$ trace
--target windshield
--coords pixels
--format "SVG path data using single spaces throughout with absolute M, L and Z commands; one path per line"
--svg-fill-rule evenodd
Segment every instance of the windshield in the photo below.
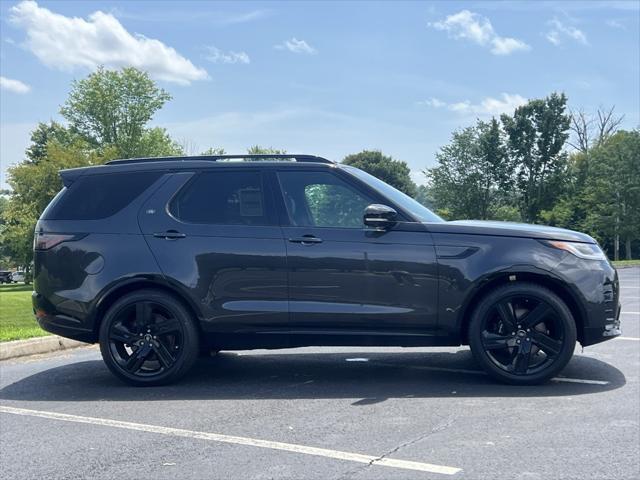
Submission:
M 363 171 L 351 166 L 342 166 L 347 170 L 385 196 L 408 212 L 421 222 L 444 222 L 444 220 L 424 206 L 412 198 L 400 191 L 377 178 Z

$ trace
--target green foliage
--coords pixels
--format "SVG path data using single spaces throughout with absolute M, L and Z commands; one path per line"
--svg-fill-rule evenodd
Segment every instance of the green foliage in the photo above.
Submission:
M 47 123 L 40 122 L 36 128 L 31 133 L 31 145 L 25 150 L 26 161 L 33 163 L 38 163 L 46 157 L 48 143 L 54 141 L 61 145 L 69 145 L 74 139 L 74 134 L 62 125 L 54 121 Z
M 417 192 L 417 188 L 410 175 L 410 170 L 405 161 L 395 160 L 392 157 L 384 155 L 381 151 L 373 150 L 365 150 L 356 154 L 347 155 L 341 163 L 358 168 L 384 181 L 390 185 L 410 196 L 415 196 Z
M 176 142 L 172 140 L 164 128 L 156 127 L 144 131 L 135 147 L 132 157 L 139 157 L 137 158 L 148 157 L 179 156 L 184 155 L 183 148 Z
M 445 215 L 455 218 L 473 218 L 482 219 L 493 218 L 493 210 L 500 205 L 504 196 L 503 191 L 510 189 L 512 167 L 509 161 L 498 122 L 493 118 L 489 123 L 477 121 L 476 125 L 453 133 L 451 144 L 442 147 L 436 156 L 439 165 L 426 171 L 435 204 L 446 211 Z
M 631 259 L 632 242 L 640 240 L 640 131 L 620 131 L 589 152 L 590 173 L 586 180 L 582 197 L 586 207 L 585 228 L 601 240 L 620 238 L 625 242 L 626 256 Z
M 616 238 L 620 238 L 624 243 L 626 258 L 632 257 L 632 250 L 640 248 L 640 144 L 638 131 L 620 131 L 601 141 L 594 141 L 595 146 L 584 151 L 572 154 L 569 158 L 565 184 L 562 194 L 557 198 L 553 207 L 540 213 L 540 218 L 543 223 L 587 232 L 597 239 L 610 253 L 612 257 L 617 258 Z
M 331 227 L 360 228 L 363 224 L 363 217 L 364 211 L 368 204 L 367 200 L 363 197 L 354 194 L 352 190 L 347 189 L 340 185 L 322 184 L 310 185 L 305 189 L 305 194 L 310 211 L 312 217 L 315 225 L 321 227 Z
M 255 145 L 247 149 L 247 153 L 252 155 L 275 154 L 287 154 L 286 150 L 282 149 L 278 149 L 271 147 L 263 147 L 259 145 Z
M 225 155 L 226 153 L 225 148 L 211 147 L 201 153 L 200 155 Z
M 504 204 L 495 207 L 492 211 L 492 215 L 491 219 L 501 221 L 518 222 L 522 222 L 522 218 L 519 210 L 517 206 Z
M 426 207 L 433 210 L 434 209 L 435 201 L 432 194 L 431 190 L 425 185 L 419 185 L 416 190 L 416 194 L 414 198 L 420 203 Z
M 155 113 L 172 97 L 165 91 L 157 87 L 154 81 L 146 73 L 131 67 L 117 71 L 107 70 L 101 67 L 87 78 L 74 82 L 68 98 L 60 112 L 69 123 L 71 130 L 77 133 L 94 148 L 115 147 L 119 158 L 131 158 L 141 154 L 141 140 L 145 132 L 145 127 Z
M 553 93 L 548 98 L 531 100 L 527 104 L 517 108 L 512 116 L 503 114 L 501 118 L 508 140 L 509 151 L 515 170 L 515 184 L 518 204 L 523 219 L 528 222 L 536 222 L 541 211 L 552 207 L 555 199 L 562 190 L 562 178 L 566 166 L 567 156 L 563 149 L 569 135 L 570 117 L 566 112 L 566 95 Z
M 12 189 L 12 194 L 2 214 L 4 224 L 1 233 L 1 244 L 17 265 L 22 266 L 28 271 L 31 262 L 32 254 L 33 235 L 36 222 L 43 210 L 62 187 L 61 181 L 58 172 L 62 169 L 101 164 L 116 157 L 113 149 L 106 149 L 100 153 L 90 148 L 86 142 L 77 139 L 69 145 L 62 145 L 55 141 L 49 142 L 46 154 L 38 163 L 24 162 L 8 168 L 8 182 Z
M 28 272 L 31 263 L 33 234 L 36 222 L 41 213 L 62 186 L 58 171 L 62 169 L 101 164 L 115 158 L 148 157 L 183 155 L 183 150 L 167 133 L 164 128 L 145 128 L 152 115 L 170 99 L 167 92 L 157 87 L 147 74 L 132 68 L 125 68 L 119 71 L 109 71 L 101 68 L 83 80 L 74 82 L 69 97 L 60 112 L 69 122 L 68 128 L 56 122 L 40 123 L 32 133 L 31 144 L 25 151 L 26 160 L 9 169 L 8 182 L 12 189 L 9 199 L 0 214 L 2 219 L 0 226 L 0 258 L 10 257 L 9 264 L 23 266 Z

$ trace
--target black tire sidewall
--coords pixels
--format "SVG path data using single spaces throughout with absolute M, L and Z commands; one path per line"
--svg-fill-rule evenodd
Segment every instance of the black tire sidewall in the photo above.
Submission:
M 99 343 L 102 356 L 105 363 L 111 372 L 126 383 L 136 386 L 147 386 L 162 385 L 173 382 L 184 376 L 196 360 L 199 350 L 199 338 L 198 331 L 191 314 L 181 301 L 169 294 L 154 290 L 140 290 L 126 295 L 119 299 L 108 309 L 101 322 L 99 333 Z M 171 368 L 157 375 L 149 377 L 137 376 L 123 370 L 114 359 L 110 348 L 109 331 L 112 324 L 117 318 L 118 313 L 126 306 L 143 301 L 151 301 L 160 304 L 172 312 L 182 324 L 184 341 L 183 349 L 175 363 Z
M 577 334 L 575 321 L 571 312 L 563 300 L 552 291 L 540 285 L 522 282 L 501 286 L 492 291 L 482 299 L 473 312 L 469 328 L 469 344 L 476 360 L 489 375 L 501 382 L 516 385 L 534 385 L 546 382 L 562 370 L 570 360 L 574 352 Z M 482 322 L 484 318 L 497 301 L 513 295 L 527 295 L 545 301 L 559 314 L 558 318 L 562 323 L 564 331 L 564 338 L 561 352 L 555 360 L 552 365 L 540 372 L 527 375 L 517 375 L 507 372 L 495 365 L 489 357 L 482 344 Z

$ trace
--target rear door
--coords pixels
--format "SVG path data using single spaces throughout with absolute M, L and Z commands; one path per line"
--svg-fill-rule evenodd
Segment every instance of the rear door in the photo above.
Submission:
M 188 294 L 204 315 L 204 329 L 210 331 L 239 332 L 258 331 L 268 326 L 286 327 L 288 316 L 287 301 L 286 252 L 281 230 L 277 225 L 272 193 L 260 168 L 220 166 L 197 172 L 176 173 L 146 202 L 139 215 L 142 231 L 167 280 Z

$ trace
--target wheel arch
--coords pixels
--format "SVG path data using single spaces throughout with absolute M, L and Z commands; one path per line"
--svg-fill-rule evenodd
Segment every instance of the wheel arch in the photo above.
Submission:
M 463 344 L 468 344 L 468 332 L 471 316 L 481 299 L 496 287 L 514 282 L 526 282 L 544 286 L 560 297 L 570 310 L 576 324 L 577 336 L 578 341 L 582 342 L 583 338 L 586 314 L 580 302 L 570 287 L 560 279 L 548 274 L 528 271 L 505 271 L 486 278 L 480 282 L 464 304 L 460 313 L 460 337 Z
M 101 322 L 104 315 L 113 303 L 126 294 L 145 289 L 150 289 L 162 291 L 172 296 L 180 301 L 189 311 L 192 314 L 199 332 L 202 333 L 202 329 L 200 321 L 202 317 L 198 308 L 191 299 L 178 288 L 169 284 L 162 279 L 151 277 L 139 277 L 133 278 L 125 279 L 109 287 L 100 297 L 96 303 L 93 326 L 93 332 L 97 340 Z

